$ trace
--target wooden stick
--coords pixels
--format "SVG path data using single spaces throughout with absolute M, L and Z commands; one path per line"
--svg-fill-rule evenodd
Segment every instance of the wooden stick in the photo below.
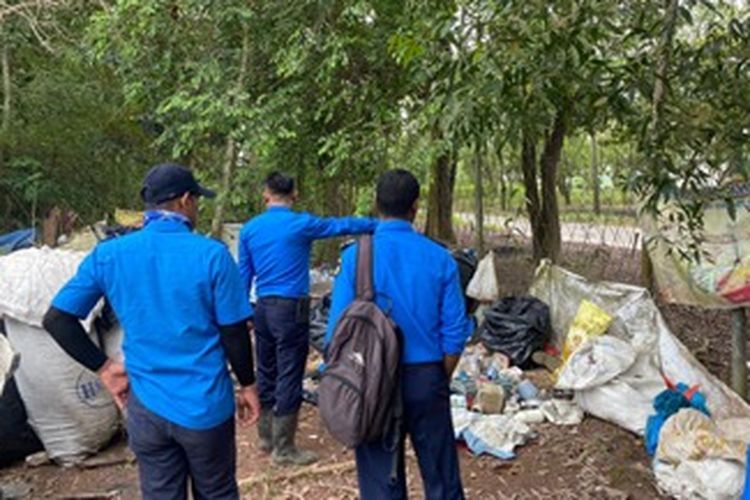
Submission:
M 260 483 L 271 481 L 277 481 L 292 480 L 311 475 L 321 475 L 342 472 L 355 469 L 355 461 L 349 461 L 347 462 L 323 466 L 314 465 L 284 473 L 270 474 L 264 474 L 243 479 L 238 482 L 239 487 L 246 490 Z

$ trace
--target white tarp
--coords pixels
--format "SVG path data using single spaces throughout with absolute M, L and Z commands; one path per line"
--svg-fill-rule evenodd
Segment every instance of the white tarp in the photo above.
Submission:
M 635 362 L 631 368 L 603 385 L 577 392 L 578 401 L 588 413 L 617 423 L 638 434 L 643 434 L 646 416 L 653 413 L 652 402 L 654 397 L 665 388 L 661 372 L 674 381 L 698 386 L 705 395 L 713 417 L 720 420 L 735 417 L 750 418 L 750 407 L 736 394 L 698 362 L 670 331 L 646 289 L 640 287 L 608 282 L 591 282 L 582 277 L 545 261 L 537 269 L 530 293 L 549 305 L 553 330 L 553 342 L 560 348 L 583 299 L 590 300 L 615 318 L 607 333 L 630 344 L 636 355 Z

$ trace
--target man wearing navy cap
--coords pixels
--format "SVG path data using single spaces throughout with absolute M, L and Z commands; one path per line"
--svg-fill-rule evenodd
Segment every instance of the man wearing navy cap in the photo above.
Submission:
M 145 177 L 141 195 L 147 207 L 142 231 L 99 244 L 82 262 L 76 274 L 55 297 L 43 325 L 69 355 L 97 374 L 120 408 L 127 408 L 128 441 L 138 460 L 142 494 L 145 499 L 186 499 L 189 478 L 194 499 L 238 499 L 236 479 L 235 410 L 242 425 L 256 423 L 260 413 L 247 324 L 252 314 L 237 267 L 224 244 L 195 234 L 199 197 L 215 197 L 214 193 L 198 184 L 189 169 L 169 163 L 152 168 Z M 125 366 L 108 358 L 87 336 L 78 320 L 86 317 L 101 298 L 107 297 L 123 327 Z M 241 387 L 235 398 L 227 360 Z
M 262 450 L 270 452 L 275 463 L 302 465 L 315 461 L 316 457 L 312 452 L 300 450 L 294 445 L 299 411 L 302 401 L 302 386 L 305 364 L 309 349 L 309 267 L 312 245 L 315 240 L 345 235 L 372 232 L 378 223 L 373 219 L 352 217 L 332 218 L 321 218 L 308 213 L 299 213 L 292 210 L 296 197 L 294 179 L 275 171 L 266 178 L 263 195 L 267 210 L 244 225 L 240 233 L 239 250 L 239 265 L 243 282 L 249 289 L 255 279 L 257 301 L 255 323 L 259 394 L 262 407 L 258 429 Z

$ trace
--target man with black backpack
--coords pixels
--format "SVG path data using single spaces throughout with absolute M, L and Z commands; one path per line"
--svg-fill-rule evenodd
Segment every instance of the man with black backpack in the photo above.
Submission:
M 321 414 L 326 425 L 339 440 L 355 447 L 360 494 L 363 499 L 401 499 L 407 497 L 404 461 L 405 435 L 409 434 L 417 457 L 427 499 L 451 500 L 464 498 L 450 410 L 449 380 L 474 325 L 467 316 L 456 262 L 447 250 L 414 230 L 412 224 L 418 209 L 419 183 L 411 173 L 403 170 L 394 170 L 383 173 L 377 185 L 376 202 L 381 221 L 371 239 L 366 237 L 343 252 L 340 275 L 335 280 L 327 339 L 327 370 L 321 383 Z M 380 407 L 399 408 L 390 415 L 397 426 L 382 421 L 380 408 L 371 400 L 374 385 L 382 386 L 394 375 L 392 349 L 394 336 L 400 337 L 400 364 L 394 379 L 392 395 L 385 384 Z M 357 408 L 357 412 L 347 421 L 347 408 Z

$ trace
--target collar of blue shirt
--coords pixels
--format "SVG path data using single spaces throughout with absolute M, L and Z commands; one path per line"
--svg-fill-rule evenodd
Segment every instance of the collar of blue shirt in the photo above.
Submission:
M 272 212 L 285 211 L 292 211 L 291 207 L 284 205 L 272 205 L 267 207 L 266 211 Z
M 382 220 L 379 222 L 375 232 L 392 231 L 406 231 L 408 232 L 413 231 L 413 225 L 409 222 L 405 220 L 395 219 L 388 220 Z

